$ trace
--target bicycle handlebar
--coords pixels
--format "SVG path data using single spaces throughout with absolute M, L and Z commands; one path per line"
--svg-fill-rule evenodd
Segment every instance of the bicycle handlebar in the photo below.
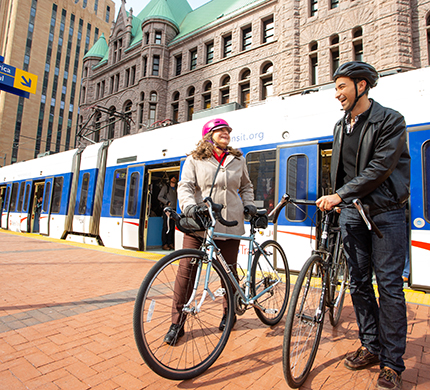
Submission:
M 306 205 L 315 205 L 315 201 L 308 200 L 304 200 L 291 198 L 289 194 L 285 193 L 282 197 L 280 201 L 276 206 L 269 214 L 269 218 L 273 216 L 273 223 L 276 224 L 280 212 L 288 203 Z M 369 230 L 373 230 L 378 237 L 382 239 L 383 235 L 379 229 L 371 218 L 369 214 L 368 207 L 367 205 L 363 205 L 359 199 L 354 199 L 353 204 L 360 214 Z M 351 207 L 350 205 L 346 205 L 343 207 Z
M 228 227 L 232 227 L 238 225 L 238 221 L 228 221 L 223 218 L 221 214 L 221 210 L 222 210 L 224 206 L 222 204 L 218 204 L 214 203 L 212 199 L 210 197 L 206 197 L 203 201 L 207 206 L 209 210 L 209 215 L 212 220 L 213 226 L 215 225 L 215 221 L 217 220 L 223 225 Z M 215 213 L 215 218 L 214 216 Z
M 297 199 L 291 198 L 289 194 L 285 193 L 282 197 L 280 201 L 273 210 L 269 213 L 268 217 L 271 218 L 273 215 L 273 221 L 274 225 L 276 223 L 281 210 L 289 203 L 307 205 L 315 205 L 315 201 L 308 200 L 302 199 Z

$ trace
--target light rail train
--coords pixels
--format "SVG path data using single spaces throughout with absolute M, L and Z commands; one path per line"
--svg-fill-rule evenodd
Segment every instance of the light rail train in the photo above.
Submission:
M 179 177 L 186 154 L 192 151 L 200 138 L 203 124 L 211 118 L 219 116 L 226 120 L 233 129 L 231 145 L 243 151 L 254 187 L 257 206 L 270 210 L 285 192 L 296 198 L 315 199 L 332 191 L 329 177 L 333 126 L 342 115 L 339 102 L 334 99 L 334 87 L 305 94 L 272 98 L 248 108 L 215 115 L 91 145 L 82 150 L 76 149 L 7 166 L 0 168 L 0 184 L 1 228 L 19 232 L 36 232 L 51 237 L 133 250 L 155 250 L 161 248 L 162 210 L 157 198 L 162 185 L 166 184 L 171 174 Z M 408 143 L 411 156 L 411 195 L 408 207 L 411 273 L 410 280 L 411 288 L 430 290 L 430 186 L 430 67 L 381 77 L 376 88 L 370 91 L 370 97 L 384 105 L 395 109 L 404 114 L 408 128 Z M 274 225 L 270 223 L 260 240 L 273 237 L 283 245 L 292 271 L 298 271 L 309 255 L 312 247 L 311 221 L 304 213 L 289 206 Z M 36 210 L 36 200 L 43 197 L 40 215 Z M 307 214 L 311 216 L 315 213 L 315 207 L 308 206 Z M 181 244 L 180 232 L 176 232 L 177 248 Z M 245 244 L 239 249 L 244 256 Z

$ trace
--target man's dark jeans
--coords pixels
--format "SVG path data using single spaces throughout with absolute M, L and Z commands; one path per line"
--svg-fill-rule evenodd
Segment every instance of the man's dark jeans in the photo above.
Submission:
M 359 329 L 359 337 L 363 346 L 373 353 L 380 355 L 381 367 L 388 366 L 399 373 L 403 372 L 405 368 L 402 356 L 405 352 L 407 325 L 405 300 L 403 290 L 402 274 L 405 262 L 406 246 L 405 209 L 401 209 L 382 213 L 372 218 L 384 236 L 381 240 L 375 233 L 368 230 L 361 217 L 355 209 L 343 209 L 340 216 L 340 222 L 345 251 L 347 256 L 351 278 L 351 285 L 350 290 Z M 379 295 L 379 307 L 376 300 L 372 282 L 372 269 L 375 272 Z

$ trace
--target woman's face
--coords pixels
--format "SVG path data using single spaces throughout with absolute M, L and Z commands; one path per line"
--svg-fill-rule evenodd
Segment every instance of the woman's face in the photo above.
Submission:
M 230 132 L 228 128 L 224 127 L 214 130 L 212 136 L 214 142 L 219 145 L 224 149 L 229 145 L 230 141 Z

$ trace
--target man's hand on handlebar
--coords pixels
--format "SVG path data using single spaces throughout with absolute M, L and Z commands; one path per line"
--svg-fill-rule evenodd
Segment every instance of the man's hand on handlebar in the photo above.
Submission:
M 328 211 L 342 202 L 342 200 L 338 194 L 334 192 L 334 194 L 320 197 L 316 202 L 316 206 L 322 211 Z

